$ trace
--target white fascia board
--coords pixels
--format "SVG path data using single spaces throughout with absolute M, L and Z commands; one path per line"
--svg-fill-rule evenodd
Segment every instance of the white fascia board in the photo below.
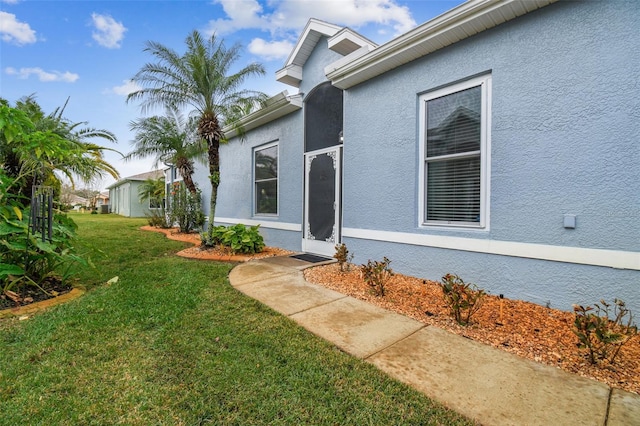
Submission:
M 328 76 L 334 86 L 343 89 L 347 89 L 425 55 L 527 13 L 555 2 L 559 0 L 534 0 L 530 1 L 514 0 L 471 0 L 419 26 L 405 34 L 377 48 L 367 55 L 357 59 L 341 68 L 334 71 Z
M 269 99 L 266 104 L 265 107 L 246 116 L 239 121 L 244 131 L 248 131 L 275 120 L 286 115 L 302 108 L 302 95 L 300 94 L 289 96 L 285 90 L 279 94 Z M 230 139 L 238 135 L 237 131 L 232 126 L 228 126 L 222 129 L 226 138 Z
M 303 65 L 309 55 L 304 53 L 312 50 L 320 36 L 332 37 L 343 28 L 338 26 L 312 18 L 308 22 L 300 36 L 294 49 L 290 54 L 285 64 L 285 68 L 292 64 Z M 310 42 L 314 46 L 309 46 Z
M 338 26 L 312 18 L 308 22 L 300 36 L 295 47 L 288 57 L 284 67 L 280 70 L 276 72 L 276 80 L 285 84 L 295 87 L 299 87 L 302 77 L 302 68 L 319 40 L 323 36 L 332 37 L 338 33 L 342 28 Z
M 634 270 L 640 270 L 640 252 L 624 251 L 552 245 L 495 240 L 408 233 L 352 228 L 343 228 L 342 236 L 361 239 L 414 245 L 498 255 L 569 263 Z
M 324 70 L 325 75 L 328 75 L 332 72 L 362 56 L 366 55 L 375 48 L 369 45 L 365 45 L 357 50 L 342 58 L 326 66 Z
M 350 54 L 364 46 L 370 46 L 372 51 L 378 45 L 376 44 L 357 33 L 356 33 L 348 28 L 344 28 L 328 40 L 328 48 L 344 56 L 346 56 Z
M 276 71 L 276 80 L 282 83 L 298 88 L 302 79 L 302 66 L 293 64 L 285 67 L 280 70 Z

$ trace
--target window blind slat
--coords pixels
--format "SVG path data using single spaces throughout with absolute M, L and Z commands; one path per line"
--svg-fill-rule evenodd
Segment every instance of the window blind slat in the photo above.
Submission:
M 481 85 L 426 101 L 426 186 L 426 221 L 462 222 L 480 222 L 481 170 L 480 152 L 481 146 L 481 112 L 482 90 Z M 469 153 L 455 158 L 438 158 L 438 157 Z

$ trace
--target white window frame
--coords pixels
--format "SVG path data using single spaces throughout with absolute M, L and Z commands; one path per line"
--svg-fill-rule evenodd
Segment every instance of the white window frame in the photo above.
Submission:
M 279 141 L 273 141 L 253 148 L 252 151 L 252 211 L 254 217 L 276 217 L 279 215 L 280 199 L 280 158 Z M 257 198 L 256 190 L 255 161 L 257 152 L 262 150 L 274 147 L 276 147 L 277 157 L 277 169 L 276 184 L 277 188 L 276 207 L 276 213 L 258 213 L 256 204 Z
M 491 137 L 490 133 L 491 125 L 491 74 L 476 77 L 419 95 L 419 165 L 418 226 L 424 228 L 443 228 L 477 230 L 488 231 L 490 222 L 490 210 L 489 206 L 490 194 L 490 167 Z M 427 101 L 479 86 L 481 89 L 480 175 L 480 219 L 478 223 L 447 221 L 427 221 L 426 190 L 426 165 L 427 161 L 426 152 L 426 133 Z M 453 158 L 459 154 L 452 154 Z

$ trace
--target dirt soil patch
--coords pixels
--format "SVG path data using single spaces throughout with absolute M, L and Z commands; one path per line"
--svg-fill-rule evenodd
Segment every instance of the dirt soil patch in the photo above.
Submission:
M 19 289 L 15 288 L 4 292 L 0 291 L 0 310 L 12 309 L 55 298 L 70 292 L 74 287 L 67 282 L 63 282 L 56 277 L 52 277 L 45 280 L 41 285 L 41 289 L 37 287 L 27 285 L 23 286 Z
M 560 368 L 569 372 L 600 381 L 612 387 L 640 394 L 640 340 L 638 336 L 623 346 L 613 365 L 604 364 L 595 366 L 590 363 L 584 351 L 578 349 L 578 339 L 572 330 L 574 313 L 549 308 L 520 300 L 501 299 L 497 296 L 488 295 L 479 311 L 472 318 L 472 325 L 460 326 L 453 320 L 445 303 L 438 283 L 413 277 L 395 274 L 385 288 L 387 294 L 383 297 L 375 296 L 361 278 L 359 268 L 353 264 L 349 272 L 341 272 L 338 263 L 305 269 L 304 274 L 306 280 L 415 319 L 424 323 L 442 328 L 459 335 L 478 341 L 531 360 Z

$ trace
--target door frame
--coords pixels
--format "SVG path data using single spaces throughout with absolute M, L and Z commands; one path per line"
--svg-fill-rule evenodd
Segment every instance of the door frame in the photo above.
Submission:
M 335 245 L 340 243 L 342 230 L 342 156 L 342 145 L 336 145 L 330 147 L 304 153 L 304 174 L 303 215 L 302 244 L 302 251 L 331 257 L 335 252 Z M 309 182 L 308 175 L 310 168 L 310 161 L 318 155 L 330 153 L 335 152 L 334 162 L 335 178 L 334 222 L 334 231 L 332 235 L 332 240 L 322 241 L 307 237 L 314 237 L 310 234 L 308 217 L 309 211 Z

